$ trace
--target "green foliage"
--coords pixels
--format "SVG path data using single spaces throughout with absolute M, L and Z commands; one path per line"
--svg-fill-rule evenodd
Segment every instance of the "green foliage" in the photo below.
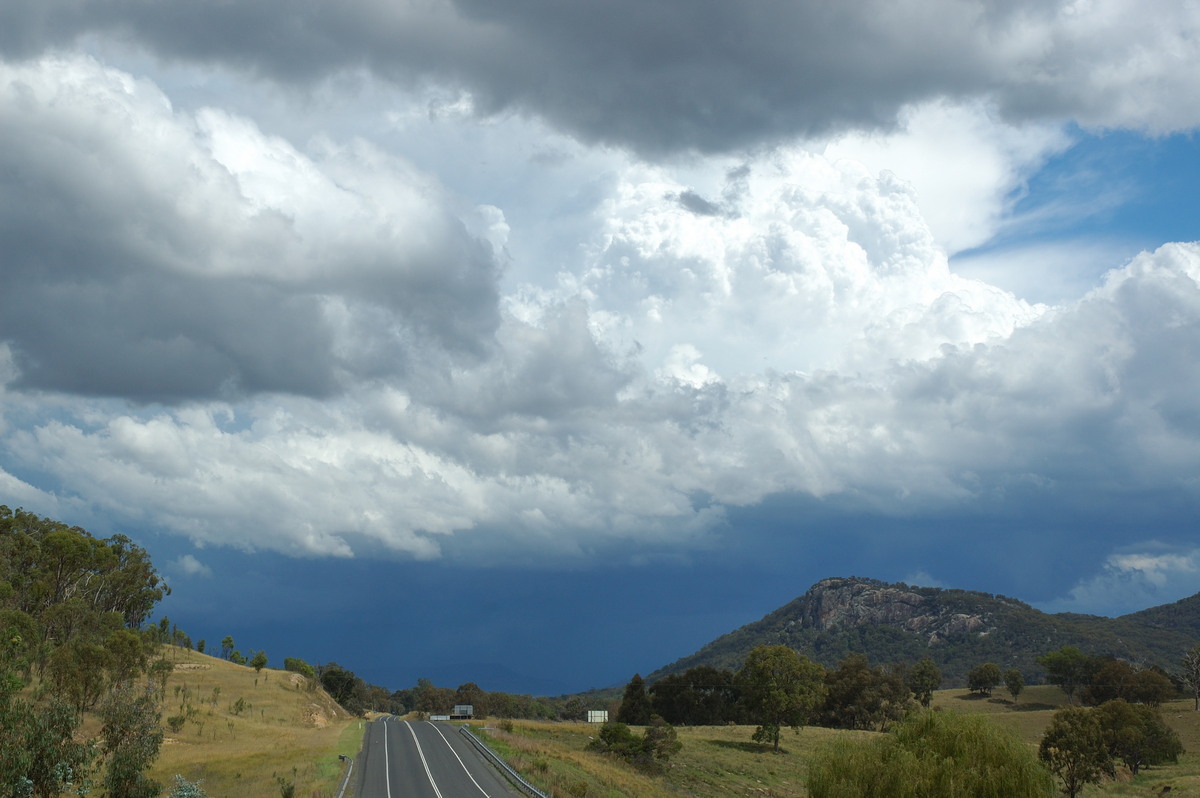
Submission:
M 839 663 L 838 668 L 828 673 L 825 678 L 826 694 L 820 717 L 822 725 L 837 728 L 872 730 L 883 730 L 903 717 L 912 707 L 911 693 L 898 673 L 878 666 L 871 667 L 866 655 L 852 653 Z
M 1178 736 L 1163 720 L 1157 706 L 1131 704 L 1122 699 L 1115 699 L 1101 705 L 1094 710 L 1110 756 L 1122 760 L 1134 776 L 1142 767 L 1175 762 L 1184 750 Z
M 69 790 L 85 795 L 90 785 L 88 778 L 91 764 L 96 755 L 93 742 L 76 740 L 81 716 L 73 706 L 54 697 L 37 705 L 15 698 L 9 693 L 0 696 L 0 797 L 33 796 L 51 798 Z
M 344 708 L 353 714 L 359 714 L 371 708 L 370 704 L 386 701 L 387 692 L 380 688 L 381 694 L 376 702 L 371 700 L 371 693 L 365 683 L 351 671 L 341 667 L 335 663 L 331 663 L 319 669 L 319 679 L 323 688 Z M 426 680 L 420 680 L 425 682 L 430 692 L 424 705 L 418 705 L 416 709 L 427 712 L 448 712 L 453 703 L 453 692 L 447 690 L 441 691 Z
M 155 604 L 169 591 L 151 564 L 147 552 L 121 534 L 98 540 L 82 529 L 0 505 L 0 582 L 8 585 L 2 602 L 6 608 L 19 610 L 42 623 L 44 614 L 52 607 L 73 601 L 91 617 L 115 612 L 120 624 L 132 629 L 137 628 L 146 620 Z M 72 631 L 86 631 L 88 624 L 74 623 Z
M 742 712 L 738 702 L 738 693 L 732 672 L 705 666 L 698 666 L 680 674 L 672 674 L 655 683 L 649 690 L 655 712 L 672 724 L 681 725 L 713 725 L 740 721 Z
M 824 668 L 786 646 L 760 646 L 752 651 L 736 677 L 736 682 L 741 691 L 742 703 L 752 721 L 759 723 L 753 739 L 762 742 L 771 742 L 775 750 L 779 750 L 779 735 L 781 727 L 786 726 L 796 729 L 806 724 L 823 702 L 825 693 Z
M 1123 699 L 1129 702 L 1159 705 L 1175 696 L 1177 691 L 1173 682 L 1164 673 L 1152 668 L 1136 669 L 1127 662 L 1111 658 L 1093 658 L 1088 684 L 1080 691 L 1080 703 L 1093 706 L 1117 699 Z
M 0 658 L 0 796 L 57 796 L 64 792 L 81 795 L 91 792 L 90 778 L 97 755 L 108 795 L 126 798 L 146 798 L 159 793 L 159 786 L 145 778 L 143 771 L 155 757 L 162 738 L 154 694 L 137 692 L 130 685 L 145 672 L 151 643 L 162 636 L 168 619 L 150 631 L 141 629 L 154 605 L 169 591 L 155 571 L 145 551 L 120 534 L 101 540 L 80 529 L 0 505 Z M 98 739 L 88 739 L 80 732 L 80 713 L 95 708 L 101 728 Z M 37 673 L 41 679 L 37 690 L 21 698 L 18 693 Z
M 156 758 L 163 739 L 163 734 L 159 726 L 160 717 L 154 692 L 148 688 L 140 690 L 127 683 L 116 687 L 99 707 L 98 714 L 104 725 L 101 732 L 102 752 L 108 761 L 103 782 L 111 795 L 126 798 L 153 798 L 161 792 L 161 785 L 146 776 L 144 772 Z
M 316 678 L 316 672 L 312 665 L 300 658 L 286 657 L 283 664 L 286 671 L 298 673 L 309 678 Z
M 1051 776 L 1019 739 L 982 717 L 924 710 L 915 712 L 884 737 L 867 740 L 842 741 L 817 754 L 811 763 L 806 784 L 810 798 L 992 798 L 1047 798 L 1054 793 Z
M 921 659 L 908 673 L 906 682 L 915 699 L 924 707 L 929 707 L 933 692 L 940 687 L 942 680 L 941 672 L 931 658 L 927 656 Z
M 682 744 L 678 741 L 675 729 L 659 716 L 653 714 L 642 736 L 638 736 L 627 724 L 618 721 L 606 723 L 602 726 L 597 737 L 588 747 L 594 750 L 609 754 L 644 767 L 664 763 L 681 750 Z
M 616 717 L 616 721 L 623 724 L 642 725 L 648 724 L 653 711 L 651 701 L 646 691 L 644 682 L 640 674 L 635 674 L 627 685 L 619 708 Z
M 251 657 L 248 664 L 257 672 L 259 672 L 268 665 L 268 659 L 265 651 L 259 650 Z
M 229 659 L 235 649 L 234 639 L 230 635 L 226 635 L 221 642 L 221 657 L 225 659 Z
M 1010 669 L 1004 672 L 1004 683 L 1014 702 L 1017 700 L 1025 685 L 1024 679 L 1020 671 L 1016 669 Z
M 1077 647 L 1068 645 L 1037 658 L 1037 662 L 1045 669 L 1047 681 L 1060 687 L 1067 694 L 1069 702 L 1073 703 L 1076 690 L 1089 681 L 1089 660 Z
M 996 664 L 989 662 L 977 666 L 969 671 L 967 678 L 968 688 L 971 692 L 975 692 L 985 695 L 990 695 L 992 690 L 1001 683 L 1002 679 L 1001 671 Z
M 1063 793 L 1071 798 L 1075 798 L 1086 784 L 1098 782 L 1102 776 L 1112 770 L 1112 758 L 1105 741 L 1099 721 L 1095 713 L 1087 709 L 1075 707 L 1067 707 L 1056 712 L 1039 745 L 1039 757 L 1061 781 Z
M 239 651 L 235 650 L 228 657 L 229 661 L 239 665 L 247 665 L 247 657 Z

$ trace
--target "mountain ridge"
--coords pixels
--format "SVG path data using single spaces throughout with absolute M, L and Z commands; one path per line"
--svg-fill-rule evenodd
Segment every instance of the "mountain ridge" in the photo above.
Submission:
M 1168 604 L 1113 618 L 1073 613 L 1045 613 L 1018 599 L 1002 595 L 955 588 L 926 587 L 859 577 L 830 577 L 814 583 L 804 594 L 755 621 L 717 638 L 695 652 L 649 674 L 648 682 L 701 665 L 736 670 L 754 646 L 785 643 L 830 668 L 850 653 L 865 653 L 873 664 L 916 661 L 929 655 L 943 672 L 946 687 L 965 683 L 967 670 L 984 662 L 994 662 L 1003 669 L 1018 668 L 1030 682 L 1042 676 L 1036 657 L 1065 645 L 1074 645 L 1089 654 L 1112 656 L 1142 665 L 1174 669 L 1185 651 L 1200 638 L 1200 594 Z

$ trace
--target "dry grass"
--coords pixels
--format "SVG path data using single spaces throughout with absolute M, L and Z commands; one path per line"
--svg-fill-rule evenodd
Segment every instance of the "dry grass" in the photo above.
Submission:
M 489 721 L 486 734 L 494 747 L 534 784 L 556 798 L 582 794 L 589 798 L 647 798 L 759 796 L 773 798 L 806 796 L 804 782 L 809 759 L 826 744 L 851 737 L 870 737 L 872 733 L 806 728 L 795 734 L 785 731 L 779 754 L 751 741 L 753 726 L 683 727 L 676 730 L 684 748 L 661 773 L 646 773 L 612 758 L 585 749 L 598 728 L 587 724 L 514 721 L 511 734 L 500 730 L 497 721 Z M 1191 701 L 1179 701 L 1163 706 L 1164 717 L 1179 735 L 1187 752 L 1178 764 L 1147 769 L 1134 780 L 1127 776 L 1084 791 L 1084 798 L 1169 795 L 1173 798 L 1200 798 L 1200 713 L 1193 712 Z M 971 697 L 963 688 L 936 692 L 932 705 L 940 710 L 987 715 L 1035 748 L 1054 711 L 1067 703 L 1063 692 L 1054 686 L 1029 686 L 1015 703 L 997 693 L 991 698 Z
M 168 678 L 162 710 L 165 741 L 150 775 L 169 787 L 176 773 L 191 781 L 202 780 L 204 790 L 214 798 L 280 795 L 279 777 L 296 785 L 296 796 L 328 796 L 334 794 L 342 770 L 337 754 L 357 755 L 362 735 L 362 721 L 353 719 L 321 690 L 311 690 L 303 677 L 282 670 L 264 669 L 259 675 L 254 669 L 172 646 L 168 655 L 176 664 L 176 671 Z M 177 732 L 168 728 L 168 717 L 184 715 L 188 718 Z
M 864 736 L 868 734 L 806 727 L 797 734 L 786 732 L 779 753 L 750 740 L 754 728 L 743 726 L 682 727 L 676 730 L 684 748 L 661 772 L 651 773 L 630 766 L 614 758 L 586 750 L 586 746 L 597 731 L 597 726 L 580 723 L 514 721 L 512 734 L 503 731 L 490 724 L 485 733 L 496 749 L 532 783 L 556 798 L 582 794 L 590 798 L 672 798 L 680 795 L 701 798 L 731 798 L 735 796 L 805 796 L 803 784 L 809 756 L 830 740 Z

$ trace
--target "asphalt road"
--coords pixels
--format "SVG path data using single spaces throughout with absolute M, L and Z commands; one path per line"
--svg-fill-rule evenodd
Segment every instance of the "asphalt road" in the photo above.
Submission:
M 370 723 L 367 728 L 358 762 L 357 798 L 517 798 L 521 796 L 454 725 L 429 721 L 412 722 L 386 717 Z

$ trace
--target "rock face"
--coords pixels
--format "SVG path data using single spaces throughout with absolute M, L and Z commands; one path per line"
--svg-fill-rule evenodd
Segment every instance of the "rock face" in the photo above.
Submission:
M 884 583 L 873 580 L 845 578 L 829 578 L 816 583 L 799 601 L 799 625 L 818 631 L 842 630 L 859 626 L 887 626 L 924 636 L 932 646 L 952 637 L 968 634 L 987 634 L 995 629 L 986 613 L 951 612 L 936 596 L 922 595 L 906 585 Z

